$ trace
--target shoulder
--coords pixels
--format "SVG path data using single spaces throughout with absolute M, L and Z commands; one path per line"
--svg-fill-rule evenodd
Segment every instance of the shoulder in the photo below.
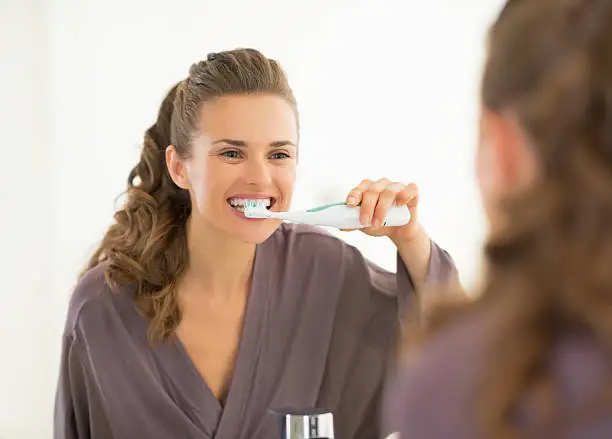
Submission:
M 459 439 L 477 437 L 473 417 L 478 397 L 479 381 L 487 367 L 487 351 L 493 346 L 491 336 L 495 315 L 481 310 L 472 310 L 436 334 L 417 352 L 403 362 L 401 371 L 389 387 L 385 403 L 388 431 L 401 430 L 401 436 L 434 438 L 453 437 Z M 607 350 L 589 334 L 564 332 L 550 353 L 550 365 L 559 385 L 557 390 L 561 392 L 564 410 L 579 412 L 603 386 L 609 374 L 611 360 Z M 523 421 L 529 423 L 533 412 L 521 412 Z
M 282 224 L 272 238 L 279 253 L 285 255 L 285 261 L 295 261 L 302 266 L 309 265 L 309 262 L 316 263 L 316 267 L 324 267 L 339 276 L 344 277 L 349 276 L 356 284 L 373 286 L 377 290 L 393 296 L 393 292 L 396 288 L 396 278 L 395 274 L 383 268 L 365 257 L 361 251 L 353 245 L 332 234 L 326 230 L 315 226 L 298 224 Z
M 85 273 L 78 281 L 70 297 L 65 327 L 65 335 L 72 336 L 78 327 L 87 326 L 88 321 L 98 316 L 102 316 L 106 314 L 117 306 L 117 302 L 125 302 L 129 301 L 130 286 L 121 286 L 116 290 L 112 289 L 106 278 L 106 264 L 100 264 Z
M 482 375 L 481 371 L 485 350 L 487 346 L 487 330 L 490 320 L 485 314 L 472 310 L 432 336 L 418 351 L 411 354 L 403 363 L 394 387 L 389 397 L 397 408 L 388 407 L 393 413 L 392 424 L 402 430 L 402 435 L 428 437 L 472 437 L 470 430 L 474 427 L 471 423 L 475 394 L 478 388 L 478 377 Z
M 454 380 L 455 374 L 448 375 L 448 368 L 451 363 L 454 370 L 472 369 L 475 360 L 480 357 L 486 343 L 487 315 L 476 310 L 470 310 L 463 315 L 457 316 L 455 322 L 449 322 L 447 326 L 434 333 L 413 355 L 408 356 L 404 363 L 403 378 L 407 384 L 412 386 L 418 384 L 414 377 L 437 379 L 445 377 L 449 380 Z
M 358 248 L 320 228 L 304 225 L 282 225 L 274 239 L 281 244 L 276 245 L 276 253 L 272 256 L 278 261 L 276 269 L 283 273 L 283 276 L 303 286 L 308 285 L 315 289 L 328 300 L 334 297 L 346 323 L 350 321 L 357 325 L 362 325 L 367 319 L 372 326 L 380 325 L 385 326 L 391 322 L 395 324 L 397 316 L 397 283 L 396 274 L 385 270 L 366 258 Z
M 301 224 L 289 224 L 283 223 L 270 239 L 277 252 L 285 256 L 285 259 L 298 260 L 301 265 L 316 260 L 318 266 L 326 265 L 335 269 L 337 273 L 344 273 L 349 272 L 353 275 L 360 271 L 369 278 L 387 277 L 390 275 L 394 275 L 366 258 L 358 248 L 322 228 L 314 226 Z
M 365 261 L 365 259 L 358 248 L 323 228 L 315 226 L 302 224 L 291 224 L 283 223 L 272 237 L 278 242 L 288 246 L 299 244 L 302 252 L 312 253 L 321 256 L 326 252 L 339 253 L 343 253 L 347 255 L 355 256 Z M 372 263 L 373 268 L 377 270 L 384 271 L 385 270 Z

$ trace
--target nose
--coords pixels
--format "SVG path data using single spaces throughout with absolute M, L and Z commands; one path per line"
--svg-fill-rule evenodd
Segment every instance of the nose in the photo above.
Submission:
M 244 177 L 247 183 L 252 185 L 263 186 L 267 185 L 271 182 L 270 167 L 265 158 L 259 157 L 251 157 L 246 161 L 245 168 Z

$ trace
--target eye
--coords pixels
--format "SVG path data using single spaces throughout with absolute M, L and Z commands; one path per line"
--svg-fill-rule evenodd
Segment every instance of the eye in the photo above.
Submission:
M 271 158 L 275 160 L 280 160 L 290 158 L 291 156 L 285 152 L 279 152 L 281 151 L 271 154 Z
M 241 152 L 237 150 L 226 150 L 228 151 L 223 151 L 221 154 L 223 157 L 228 158 L 233 160 L 241 158 Z

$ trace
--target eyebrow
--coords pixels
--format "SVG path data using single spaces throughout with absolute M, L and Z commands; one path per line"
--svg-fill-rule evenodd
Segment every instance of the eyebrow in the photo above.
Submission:
M 248 147 L 247 142 L 241 140 L 229 139 L 220 139 L 213 142 L 213 145 L 220 143 L 224 143 L 229 144 L 236 147 L 241 147 L 245 148 Z M 286 140 L 280 140 L 269 143 L 269 146 L 274 148 L 278 147 L 289 146 L 287 145 L 294 146 L 296 145 L 293 142 Z

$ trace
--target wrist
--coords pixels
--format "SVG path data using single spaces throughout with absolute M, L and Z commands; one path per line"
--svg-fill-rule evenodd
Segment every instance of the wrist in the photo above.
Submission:
M 390 239 L 396 247 L 400 248 L 417 247 L 423 247 L 424 244 L 429 244 L 430 240 L 429 236 L 424 229 L 420 224 L 415 224 L 410 233 L 406 233 L 403 231 L 398 231 L 398 233 L 393 234 L 389 236 Z
M 432 241 L 421 226 L 416 225 L 414 231 L 407 236 L 396 235 L 392 237 L 392 241 L 396 247 L 405 267 L 408 272 L 415 290 L 419 292 L 427 279 L 432 251 Z

